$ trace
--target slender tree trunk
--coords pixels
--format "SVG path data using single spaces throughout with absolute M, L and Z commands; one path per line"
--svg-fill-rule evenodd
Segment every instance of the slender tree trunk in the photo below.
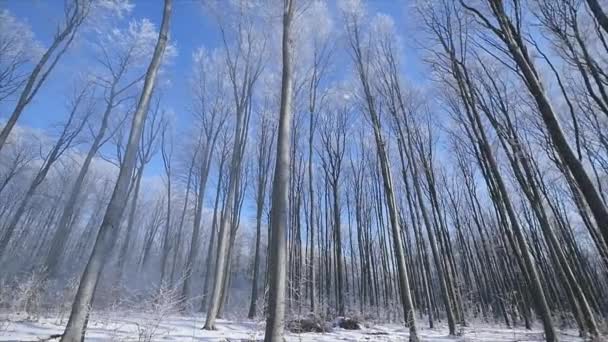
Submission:
M 608 32 L 608 17 L 604 11 L 598 0 L 586 0 L 586 1 L 594 16 L 597 21 L 607 34 Z
M 296 0 L 283 0 L 282 69 L 281 97 L 276 160 L 274 175 L 271 205 L 271 220 L 269 280 L 269 301 L 264 342 L 277 342 L 283 339 L 285 312 L 285 296 L 287 267 L 286 266 L 286 238 L 288 218 L 288 190 L 290 166 L 290 144 L 292 117 L 292 62 L 293 40 L 291 33 Z
M 218 213 L 218 207 L 221 195 L 221 183 L 222 185 L 221 177 L 223 173 L 225 158 L 223 153 L 218 170 L 218 182 L 216 190 L 216 195 L 214 203 L 214 209 L 211 227 L 211 234 L 208 246 L 206 258 L 205 263 L 205 270 L 203 286 L 203 298 L 201 304 L 201 311 L 205 311 L 207 308 L 207 302 L 209 291 L 209 284 L 211 268 L 213 263 L 213 253 L 217 229 Z M 220 220 L 222 220 L 221 216 L 223 216 L 223 208 L 220 214 Z
M 258 204 L 256 215 L 256 228 L 255 251 L 253 269 L 254 274 L 253 275 L 252 285 L 251 300 L 248 314 L 248 318 L 253 319 L 255 316 L 257 309 L 258 285 L 258 278 L 260 259 L 260 251 L 261 229 L 262 207 Z
M 167 213 L 164 233 L 163 234 L 163 245 L 160 269 L 161 267 L 160 283 L 161 287 L 167 285 L 165 278 L 166 273 L 168 256 L 170 251 L 169 244 L 170 246 L 169 236 L 169 232 L 171 228 L 171 212 L 172 208 L 171 203 L 171 196 L 172 192 L 171 181 L 171 173 L 170 168 L 168 168 L 167 175 Z
M 192 177 L 194 165 L 194 157 L 190 165 L 188 172 L 188 176 L 186 186 L 186 193 L 180 217 L 176 241 L 173 247 L 173 260 L 171 270 L 170 280 L 172 284 L 175 284 L 175 272 L 177 268 L 178 261 L 181 255 L 181 248 L 182 234 L 184 222 L 188 206 L 191 186 L 192 181 Z
M 78 342 L 84 340 L 86 328 L 95 290 L 102 270 L 112 246 L 128 196 L 129 183 L 135 164 L 139 142 L 147 114 L 151 97 L 158 72 L 168 39 L 170 17 L 172 6 L 172 0 L 165 0 L 161 27 L 153 56 L 147 71 L 142 92 L 133 117 L 133 121 L 123 164 L 103 221 L 97 236 L 93 250 L 81 279 L 66 329 L 61 339 L 62 342 Z
M 518 32 L 514 31 L 513 23 L 506 13 L 501 1 L 492 1 L 491 8 L 500 25 L 501 38 L 505 44 L 518 67 L 528 89 L 535 101 L 549 135 L 557 151 L 561 156 L 565 164 L 570 170 L 592 213 L 605 240 L 608 241 L 608 210 L 592 181 L 582 164 L 573 151 L 567 141 L 555 112 L 547 96 L 535 66 L 529 55 L 523 39 Z M 476 10 L 466 7 L 470 10 Z
M 194 261 L 198 254 L 200 246 L 200 232 L 202 221 L 202 212 L 207 180 L 209 172 L 210 164 L 213 152 L 212 141 L 207 141 L 202 154 L 202 162 L 199 170 L 198 189 L 196 193 L 197 195 L 197 203 L 194 221 L 193 224 L 193 230 L 190 248 L 184 267 L 185 273 L 185 277 L 181 295 L 183 300 L 187 299 L 191 292 L 193 277 Z M 187 306 L 181 306 L 184 308 Z
M 314 313 L 316 310 L 316 296 L 315 273 L 314 261 L 315 259 L 315 245 L 314 241 L 315 231 L 315 227 L 314 223 L 315 219 L 315 215 L 313 174 L 312 157 L 313 153 L 314 123 L 313 111 L 311 109 L 309 121 L 308 154 L 308 186 L 309 204 L 310 208 L 309 217 L 310 246 L 308 266 L 308 281 L 310 300 L 310 311 Z
M 129 214 L 127 219 L 127 223 L 125 239 L 122 244 L 118 255 L 116 263 L 118 271 L 118 275 L 115 280 L 118 285 L 122 284 L 124 276 L 125 267 L 128 263 L 127 260 L 129 256 L 129 251 L 131 247 L 131 243 L 135 221 L 140 190 L 141 182 L 143 175 L 143 170 L 144 166 L 142 161 L 142 163 L 136 172 L 135 182 L 133 188 L 133 192 Z
M 337 312 L 340 317 L 345 315 L 344 291 L 343 286 L 344 288 L 342 253 L 342 248 L 341 225 L 340 208 L 338 188 L 338 179 L 333 179 L 333 200 L 334 230 L 334 235 L 336 259 L 336 270 L 337 274 L 336 276 L 337 298 Z
M 224 278 L 223 273 L 228 259 L 227 250 L 230 237 L 230 225 L 232 220 L 231 216 L 233 209 L 238 183 L 238 179 L 241 173 L 241 147 L 243 142 L 242 131 L 244 127 L 243 117 L 245 113 L 237 110 L 237 121 L 235 131 L 231 162 L 230 166 L 227 192 L 226 197 L 226 209 L 220 221 L 218 236 L 217 258 L 215 268 L 215 276 L 205 323 L 204 329 L 209 330 L 215 330 L 215 322 L 220 305 L 221 297 L 221 292 L 224 286 Z
M 109 118 L 113 104 L 114 93 L 114 89 L 112 88 L 109 102 L 106 107 L 102 120 L 101 125 L 87 154 L 81 167 L 78 175 L 72 187 L 70 194 L 58 223 L 56 231 L 53 236 L 50 249 L 45 264 L 45 270 L 49 278 L 57 276 L 58 270 L 64 250 L 65 244 L 69 235 L 70 223 L 73 216 L 76 203 L 78 199 L 87 173 L 93 159 L 100 147 L 106 130 L 108 125 Z
M 418 207 L 426 227 L 428 239 L 436 269 L 438 274 L 441 291 L 443 295 L 449 330 L 450 335 L 456 335 L 456 328 L 453 307 L 450 290 L 451 284 L 448 280 L 448 271 L 446 266 L 443 262 L 444 257 L 439 251 L 428 212 L 422 196 L 422 191 L 419 180 L 420 178 L 417 169 L 416 161 L 413 154 L 413 148 L 411 138 L 414 133 L 409 130 L 409 125 L 406 123 L 408 146 L 404 147 L 410 167 L 414 189 L 415 197 L 418 201 Z M 399 136 L 403 137 L 404 135 L 401 131 Z

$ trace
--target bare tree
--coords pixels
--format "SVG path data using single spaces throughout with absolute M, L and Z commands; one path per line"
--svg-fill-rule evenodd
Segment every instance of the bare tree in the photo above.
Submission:
M 219 159 L 217 169 L 218 173 L 217 174 L 216 195 L 215 196 L 213 214 L 211 226 L 211 234 L 208 245 L 206 258 L 205 259 L 205 269 L 203 285 L 203 298 L 201 302 L 201 311 L 206 310 L 209 291 L 210 280 L 210 276 L 212 273 L 212 266 L 214 263 L 214 255 L 218 254 L 214 252 L 214 246 L 216 243 L 216 238 L 218 229 L 218 221 L 222 220 L 223 211 L 225 203 L 221 198 L 225 193 L 223 194 L 226 183 L 223 177 L 225 170 L 225 165 L 228 158 L 229 142 L 229 134 L 225 130 L 220 144 L 222 147 L 219 151 Z
M 136 167 L 129 190 L 131 195 L 130 209 L 128 213 L 124 241 L 116 245 L 121 248 L 119 248 L 116 262 L 118 274 L 116 280 L 117 284 L 121 284 L 124 279 L 124 273 L 129 257 L 128 252 L 133 246 L 133 241 L 136 234 L 135 227 L 135 223 L 141 192 L 141 187 L 145 166 L 150 163 L 154 155 L 158 152 L 159 146 L 159 140 L 165 120 L 165 111 L 160 108 L 160 103 L 161 99 L 159 95 L 155 100 L 153 108 L 149 108 L 150 112 L 148 114 L 142 130 L 138 148 Z
M 400 296 L 403 307 L 404 319 L 410 330 L 409 341 L 415 342 L 419 340 L 415 317 L 408 272 L 406 264 L 404 248 L 402 244 L 400 220 L 395 196 L 385 140 L 382 134 L 377 102 L 374 96 L 370 76 L 369 64 L 372 58 L 370 46 L 364 46 L 362 42 L 361 19 L 357 13 L 349 13 L 345 17 L 351 55 L 355 64 L 355 69 L 363 90 L 365 110 L 371 121 L 374 133 L 374 137 L 382 175 L 386 204 L 388 208 L 394 252 L 399 280 Z
M 185 270 L 185 277 L 181 294 L 184 299 L 190 295 L 192 284 L 192 275 L 195 259 L 198 255 L 200 246 L 200 233 L 205 193 L 209 173 L 218 138 L 223 130 L 227 120 L 228 107 L 224 98 L 226 94 L 224 88 L 224 70 L 221 66 L 212 63 L 201 53 L 195 58 L 194 97 L 193 111 L 200 126 L 201 135 L 196 155 L 198 166 L 195 170 L 196 175 L 195 182 L 198 186 L 195 192 L 197 196 L 196 200 L 192 239 L 190 245 L 190 249 L 184 266 Z
M 28 105 L 41 87 L 60 59 L 65 53 L 72 43 L 80 27 L 88 16 L 91 5 L 91 0 L 72 0 L 66 1 L 64 9 L 65 21 L 59 26 L 50 46 L 41 57 L 28 77 L 22 90 L 16 105 L 7 122 L 0 133 L 0 151 L 2 150 L 7 140 L 9 135 L 26 106 Z
M 517 261 L 526 281 L 532 288 L 532 295 L 536 308 L 542 319 L 547 341 L 553 341 L 557 338 L 545 292 L 522 228 L 517 217 L 511 197 L 507 189 L 506 183 L 499 169 L 485 129 L 482 123 L 477 103 L 478 99 L 474 95 L 467 67 L 462 59 L 466 59 L 467 41 L 456 39 L 455 34 L 460 33 L 465 34 L 464 20 L 461 13 L 447 2 L 443 2 L 438 9 L 429 8 L 426 24 L 432 35 L 438 40 L 440 52 L 436 56 L 438 68 L 454 79 L 455 95 L 462 98 L 450 103 L 456 115 L 465 127 L 465 133 L 474 145 L 474 153 L 480 165 L 487 173 L 484 178 L 490 190 L 496 205 L 496 211 L 505 227 L 504 232 L 517 257 Z
M 292 111 L 291 105 L 292 101 L 292 57 L 293 45 L 291 28 L 295 10 L 295 0 L 284 0 L 283 5 L 282 63 L 282 72 L 281 95 L 277 143 L 277 150 L 272 188 L 270 230 L 269 281 L 269 296 L 268 313 L 264 340 L 268 342 L 283 340 L 283 334 L 285 314 L 285 293 L 287 277 L 286 258 L 288 207 L 288 191 L 290 163 L 290 146 Z
M 8 245 L 18 224 L 26 210 L 29 203 L 38 188 L 46 178 L 53 165 L 67 150 L 73 146 L 92 113 L 93 108 L 93 104 L 90 98 L 90 86 L 87 84 L 77 91 L 74 97 L 71 101 L 69 115 L 55 144 L 52 149 L 48 152 L 40 169 L 29 186 L 23 199 L 4 229 L 2 237 L 0 240 L 0 258 L 4 257 Z
M 243 156 L 245 149 L 250 116 L 252 109 L 252 98 L 255 85 L 263 69 L 263 54 L 265 41 L 264 37 L 258 37 L 253 30 L 253 17 L 243 16 L 246 4 L 240 3 L 236 9 L 239 14 L 238 20 L 242 26 L 235 34 L 235 45 L 229 43 L 227 28 L 220 25 L 224 46 L 225 60 L 227 69 L 229 85 L 232 95 L 235 118 L 232 154 L 229 166 L 226 199 L 226 207 L 219 226 L 217 258 L 214 272 L 215 276 L 205 323 L 204 329 L 215 330 L 215 322 L 221 303 L 221 294 L 225 287 L 224 274 L 229 259 L 228 254 L 232 216 L 237 201 L 236 196 L 240 177 L 242 176 Z
M 27 24 L 21 22 L 5 9 L 0 12 L 0 102 L 2 102 L 16 93 L 22 88 L 27 79 L 27 73 L 26 69 L 27 65 L 35 59 L 38 48 L 30 28 Z
M 141 44 L 146 43 L 137 35 L 120 33 L 127 37 L 124 43 L 113 49 L 109 49 L 109 45 L 115 43 L 115 39 L 109 41 L 101 39 L 95 44 L 103 58 L 99 58 L 99 63 L 102 68 L 102 72 L 95 76 L 95 84 L 103 89 L 103 99 L 105 107 L 96 131 L 92 132 L 93 136 L 93 141 L 88 151 L 77 176 L 58 223 L 45 265 L 46 271 L 51 278 L 56 276 L 64 249 L 66 238 L 69 234 L 71 221 L 73 217 L 76 202 L 81 194 L 83 184 L 92 162 L 101 147 L 105 145 L 116 133 L 122 126 L 128 115 L 124 115 L 116 123 L 112 130 L 112 118 L 118 108 L 131 100 L 133 96 L 130 92 L 145 76 L 143 72 L 133 71 L 135 65 L 140 62 L 142 52 Z M 90 125 L 91 132 L 95 126 Z
M 489 14 L 484 14 L 477 7 L 470 6 L 461 1 L 462 6 L 477 17 L 481 26 L 497 37 L 504 47 L 497 46 L 499 42 L 495 44 L 496 49 L 506 48 L 509 55 L 518 68 L 518 72 L 525 81 L 525 85 L 533 98 L 550 137 L 557 151 L 572 174 L 596 221 L 605 240 L 608 241 L 608 210 L 598 191 L 581 162 L 576 156 L 568 142 L 562 129 L 557 115 L 542 83 L 536 66 L 529 54 L 528 46 L 521 30 L 521 15 L 522 7 L 518 0 L 513 0 L 515 13 L 514 18 L 509 15 L 502 0 L 488 0 Z
M 144 125 L 157 75 L 167 43 L 169 31 L 169 25 L 172 8 L 172 0 L 165 0 L 162 21 L 157 43 L 144 81 L 144 86 L 133 117 L 133 121 L 124 160 L 109 204 L 103 222 L 97 235 L 95 245 L 81 279 L 66 329 L 61 339 L 62 342 L 80 341 L 84 340 L 89 313 L 95 289 L 108 254 L 111 249 L 124 208 L 127 201 L 129 182 L 135 165 L 140 137 Z
M 252 320 L 255 316 L 257 311 L 258 285 L 260 262 L 260 252 L 261 234 L 262 216 L 264 211 L 266 194 L 268 187 L 269 172 L 272 160 L 272 151 L 276 129 L 276 125 L 272 122 L 267 113 L 262 112 L 258 130 L 257 149 L 255 174 L 256 180 L 255 186 L 256 216 L 256 230 L 253 267 L 253 275 L 251 297 L 248 316 Z
M 172 209 L 172 175 L 173 142 L 173 135 L 171 131 L 169 131 L 171 128 L 166 120 L 161 133 L 161 152 L 166 179 L 166 188 L 167 192 L 166 196 L 167 212 L 163 235 L 161 252 L 162 250 L 161 265 L 160 264 L 161 271 L 160 280 L 161 286 L 166 285 L 166 278 L 168 258 L 171 249 L 169 236 L 172 225 L 171 217 Z M 178 246 L 173 247 L 178 249 Z
M 167 119 L 176 93 L 153 89 L 175 49 L 168 39 L 171 2 L 165 3 L 161 33 L 149 19 L 97 18 L 97 8 L 131 7 L 128 0 L 88 0 L 96 18 L 82 40 L 82 53 L 94 52 L 93 63 L 84 64 L 90 87 L 78 104 L 78 91 L 68 110 L 75 108 L 74 117 L 50 135 L 44 121 L 15 126 L 0 154 L 0 251 L 0 307 L 9 309 L 26 286 L 25 310 L 31 315 L 51 307 L 64 312 L 77 289 L 64 341 L 85 340 L 87 321 L 97 322 L 96 308 L 137 313 L 145 302 L 164 313 L 167 293 L 176 313 L 207 312 L 204 329 L 219 329 L 242 308 L 267 320 L 265 340 L 282 340 L 283 330 L 322 330 L 331 321 L 343 328 L 363 320 L 400 322 L 405 340 L 417 341 L 429 332 L 419 329 L 419 323 L 450 336 L 472 333 L 467 324 L 502 325 L 550 342 L 565 338 L 563 329 L 577 329 L 582 339 L 602 340 L 601 318 L 608 316 L 608 243 L 583 187 L 544 118 L 547 110 L 559 121 L 562 136 L 606 207 L 608 180 L 608 81 L 607 71 L 608 32 L 600 24 L 606 5 L 589 0 L 502 0 L 420 1 L 406 8 L 405 17 L 418 19 L 400 36 L 395 14 L 378 12 L 378 7 L 362 0 L 339 0 L 336 7 L 323 1 L 284 0 L 274 7 L 266 0 L 205 1 L 203 6 L 217 21 L 219 48 L 206 44 L 193 51 L 191 69 L 187 76 L 186 112 Z M 31 61 L 22 48 L 31 38 L 26 27 L 7 19 L 0 27 L 18 27 L 23 37 L 0 30 L 0 88 L 4 65 L 16 65 L 17 73 L 6 76 L 14 90 L 3 104 L 17 99 L 28 78 Z M 152 338 L 136 318 L 142 338 Z M 52 107 L 46 96 L 31 100 Z M 2 60 L 5 50 L 20 58 Z M 10 48 L 2 49 L 3 38 L 12 39 Z M 167 83 L 180 70 L 168 70 Z M 113 272 L 103 277 L 108 262 Z M 554 107 L 545 108 L 542 96 Z M 85 70 L 74 64 L 69 71 Z
M 313 158 L 314 140 L 316 124 L 318 120 L 317 115 L 319 105 L 323 103 L 324 94 L 320 88 L 321 82 L 327 70 L 331 55 L 328 40 L 322 41 L 315 39 L 313 42 L 313 53 L 312 64 L 307 88 L 308 92 L 308 109 L 309 113 L 308 138 L 308 188 L 309 208 L 308 227 L 310 238 L 308 243 L 309 247 L 308 264 L 308 284 L 310 300 L 310 308 L 313 313 L 316 309 L 316 302 L 315 269 L 314 265 L 315 255 L 315 210 L 314 199 Z
M 4 154 L 8 154 L 9 160 L 3 161 L 3 169 L 3 178 L 0 184 L 0 193 L 10 184 L 12 180 L 18 176 L 27 169 L 30 164 L 36 159 L 36 148 L 33 143 L 24 140 L 29 140 L 26 136 L 18 139 L 10 150 L 5 150 Z
M 333 235 L 335 249 L 336 269 L 337 312 L 339 316 L 345 316 L 344 279 L 344 270 L 342 250 L 341 216 L 340 185 L 340 177 L 342 170 L 342 163 L 346 147 L 346 138 L 349 132 L 348 128 L 350 110 L 349 106 L 346 105 L 341 108 L 337 108 L 328 112 L 325 116 L 321 127 L 320 134 L 323 150 L 320 154 L 323 168 L 325 172 L 332 193 Z

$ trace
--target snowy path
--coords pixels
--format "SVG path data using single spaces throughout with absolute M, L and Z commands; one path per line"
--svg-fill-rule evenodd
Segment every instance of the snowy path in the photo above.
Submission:
M 111 317 L 107 315 L 96 314 L 92 316 L 87 335 L 87 341 L 143 341 L 151 335 L 153 341 L 250 341 L 263 339 L 263 323 L 250 321 L 236 322 L 218 320 L 218 330 L 214 331 L 200 330 L 204 322 L 202 317 L 191 317 L 173 316 L 165 318 L 159 324 L 158 319 L 152 316 L 131 314 Z M 422 329 L 420 333 L 423 341 L 434 342 L 461 341 L 484 342 L 531 341 L 543 341 L 541 330 L 509 329 L 483 326 L 465 328 L 463 337 L 447 337 L 447 329 Z M 287 335 L 287 341 L 407 341 L 407 328 L 394 324 L 382 324 L 356 331 L 337 329 L 330 333 L 321 334 L 309 333 Z M 42 318 L 35 321 L 21 321 L 16 317 L 11 317 L 8 323 L 6 317 L 0 317 L 0 341 L 40 341 L 48 338 L 52 335 L 62 333 L 65 323 L 56 318 Z M 561 342 L 578 342 L 583 340 L 577 337 L 576 331 L 561 332 Z

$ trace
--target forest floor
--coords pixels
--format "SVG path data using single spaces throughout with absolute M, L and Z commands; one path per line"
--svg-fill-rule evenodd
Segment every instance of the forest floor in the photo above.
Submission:
M 89 323 L 86 341 L 254 341 L 263 340 L 264 322 L 217 320 L 217 330 L 213 331 L 202 330 L 204 316 L 177 316 L 159 317 L 152 314 L 122 314 L 94 313 Z M 543 341 L 543 334 L 539 327 L 530 331 L 520 328 L 511 329 L 480 325 L 463 328 L 461 337 L 448 337 L 447 328 L 430 329 L 422 328 L 420 332 L 423 341 L 432 342 L 463 341 L 480 342 Z M 47 341 L 53 335 L 62 333 L 66 322 L 66 317 L 41 317 L 29 320 L 17 315 L 1 315 L 0 320 L 0 341 Z M 359 330 L 347 330 L 336 328 L 327 333 L 287 333 L 286 341 L 407 341 L 408 331 L 405 327 L 395 324 L 385 324 L 367 325 Z M 574 330 L 560 331 L 560 342 L 577 342 L 582 341 Z M 56 338 L 49 341 L 58 341 Z

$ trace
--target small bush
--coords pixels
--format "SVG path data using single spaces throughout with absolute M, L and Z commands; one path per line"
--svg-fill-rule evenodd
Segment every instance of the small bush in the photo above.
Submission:
M 8 302 L 8 307 L 19 313 L 26 313 L 26 320 L 35 320 L 40 313 L 42 296 L 43 295 L 46 281 L 43 271 L 34 271 L 27 274 L 22 278 L 17 280 L 15 284 L 6 286 L 11 290 L 11 295 L 3 300 Z
M 156 339 L 158 335 L 162 335 L 169 332 L 161 329 L 161 325 L 168 316 L 178 313 L 181 305 L 181 299 L 179 290 L 173 287 L 161 286 L 156 293 L 152 297 L 142 301 L 140 311 L 148 313 L 141 322 L 136 323 L 138 334 L 138 341 L 143 342 L 148 342 Z
M 299 317 L 288 321 L 286 325 L 288 331 L 295 333 L 308 333 L 306 332 L 322 333 L 331 331 L 330 327 L 326 323 L 323 319 L 317 316 L 311 314 L 306 317 Z
M 335 325 L 343 329 L 350 330 L 359 330 L 361 329 L 361 325 L 358 320 L 354 319 L 355 318 L 342 317 L 338 317 L 336 320 Z

